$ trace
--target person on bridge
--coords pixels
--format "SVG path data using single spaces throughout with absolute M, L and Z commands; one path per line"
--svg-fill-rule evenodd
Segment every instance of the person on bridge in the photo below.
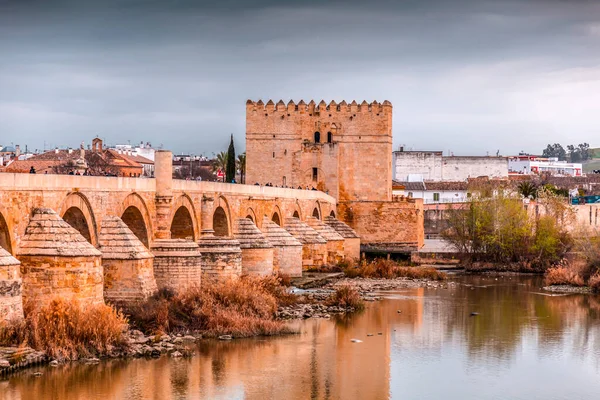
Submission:
M 34 166 L 31 166 L 29 173 L 32 174 L 36 174 L 36 170 L 35 170 Z

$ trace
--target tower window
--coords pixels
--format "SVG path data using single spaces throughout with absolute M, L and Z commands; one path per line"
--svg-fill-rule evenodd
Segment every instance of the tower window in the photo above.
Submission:
M 316 131 L 314 134 L 314 142 L 316 143 L 320 143 L 320 132 Z
M 273 157 L 274 159 L 275 157 L 275 152 L 272 153 Z
M 333 140 L 332 139 L 333 137 L 332 132 L 328 132 L 327 135 L 327 143 L 332 143 Z
M 313 181 L 317 181 L 318 179 L 318 168 L 314 167 L 312 170 L 312 177 Z

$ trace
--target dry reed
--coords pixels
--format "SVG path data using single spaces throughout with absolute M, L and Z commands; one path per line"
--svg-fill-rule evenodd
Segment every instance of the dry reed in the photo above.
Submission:
M 50 357 L 58 359 L 75 359 L 81 357 L 106 355 L 117 347 L 125 346 L 124 332 L 127 328 L 127 319 L 111 306 L 102 304 L 82 306 L 76 301 L 67 301 L 56 297 L 47 306 L 37 307 L 32 301 L 25 305 L 25 319 L 20 321 L 11 321 L 0 326 L 0 344 L 9 346 L 17 344 L 28 345 L 35 349 L 45 351 Z

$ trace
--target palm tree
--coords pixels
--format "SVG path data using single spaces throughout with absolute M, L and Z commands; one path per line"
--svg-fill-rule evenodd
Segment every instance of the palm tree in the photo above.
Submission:
M 212 167 L 214 172 L 216 172 L 220 170 L 224 173 L 227 165 L 227 159 L 228 157 L 227 152 L 224 151 L 217 154 L 215 159 L 213 161 Z
M 246 161 L 246 154 L 245 152 L 239 155 L 238 154 L 237 163 L 237 168 L 240 172 L 240 181 L 241 183 L 245 183 L 245 179 Z
M 521 182 L 518 186 L 518 192 L 525 198 L 529 198 L 534 199 L 537 197 L 537 193 L 538 189 L 535 184 L 529 181 L 523 181 L 525 182 Z

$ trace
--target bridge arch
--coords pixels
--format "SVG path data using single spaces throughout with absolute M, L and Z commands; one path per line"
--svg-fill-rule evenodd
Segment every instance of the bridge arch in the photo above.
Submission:
M 191 237 L 193 241 L 196 241 L 198 237 L 198 228 L 196 212 L 195 208 L 191 199 L 188 195 L 183 194 L 174 202 L 170 218 L 171 223 L 170 228 L 172 238 L 177 239 L 185 239 Z
M 11 239 L 10 230 L 8 223 L 4 217 L 3 213 L 0 210 L 0 246 L 13 255 L 14 255 L 13 249 L 14 247 Z
M 229 205 L 226 199 L 221 195 L 217 200 L 215 205 L 215 209 L 213 215 L 213 228 L 215 236 L 231 236 L 232 229 L 231 228 L 231 214 Z
M 94 246 L 97 246 L 97 223 L 90 203 L 86 196 L 78 192 L 70 192 L 63 202 L 60 209 L 60 214 L 62 219 L 74 228 L 90 243 Z
M 281 215 L 282 215 L 280 207 L 277 205 L 275 205 L 275 206 L 270 219 L 275 223 L 280 226 L 282 226 L 282 219 Z
M 311 216 L 316 218 L 320 220 L 322 215 L 321 206 L 319 202 L 320 201 L 316 201 L 312 211 Z
M 249 206 L 246 212 L 246 216 L 245 218 L 251 219 L 254 224 L 258 225 L 258 221 L 257 220 L 255 211 L 250 207 Z
M 126 197 L 123 203 L 121 213 L 121 218 L 123 221 L 141 242 L 148 248 L 150 247 L 151 239 L 150 234 L 153 232 L 150 215 L 147 207 L 142 197 L 136 193 L 132 193 Z

